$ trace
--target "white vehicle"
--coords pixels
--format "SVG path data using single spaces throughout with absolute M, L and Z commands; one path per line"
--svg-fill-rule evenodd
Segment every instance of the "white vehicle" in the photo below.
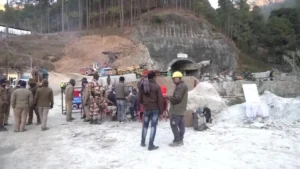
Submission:
M 30 88 L 29 87 L 28 83 L 29 79 L 14 79 L 11 85 L 9 86 L 13 88 L 14 88 L 18 85 L 17 84 L 20 80 L 25 81 L 26 81 L 27 85 L 26 88 Z

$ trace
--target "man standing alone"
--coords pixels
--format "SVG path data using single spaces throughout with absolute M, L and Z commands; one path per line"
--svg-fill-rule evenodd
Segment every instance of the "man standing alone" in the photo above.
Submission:
M 35 104 L 33 106 L 29 108 L 29 112 L 28 121 L 27 125 L 31 125 L 32 123 L 33 117 L 33 113 L 34 111 L 37 119 L 37 123 L 36 125 L 42 124 L 41 123 L 40 115 L 37 108 Z M 28 89 L 32 92 L 33 96 L 34 97 L 38 88 L 36 81 L 33 79 L 29 79 L 29 81 L 28 81 L 30 88 Z
M 52 110 L 54 102 L 53 99 L 53 93 L 52 89 L 48 87 L 48 82 L 47 80 L 43 80 L 41 89 L 40 87 L 37 91 L 35 95 L 34 103 L 38 106 L 38 111 L 40 115 L 42 121 L 42 125 L 41 130 L 44 131 L 49 129 L 47 126 L 47 120 L 49 109 L 50 107 Z
M 26 131 L 25 126 L 26 121 L 29 110 L 33 103 L 33 96 L 31 92 L 27 89 L 26 88 L 26 83 L 25 81 L 21 81 L 20 84 L 20 88 L 16 89 L 12 94 L 11 99 L 11 103 L 14 113 L 14 131 L 17 132 L 21 132 Z
M 176 73 L 175 71 L 172 77 L 173 81 L 176 86 L 172 97 L 167 97 L 167 99 L 169 99 L 171 104 L 169 112 L 171 114 L 170 123 L 174 137 L 174 138 L 173 142 L 169 145 L 172 147 L 179 146 L 183 145 L 183 140 L 185 131 L 184 116 L 187 107 L 188 93 L 188 88 L 184 82 L 182 80 L 183 76 L 182 73 L 177 71 Z
M 145 109 L 144 116 L 144 121 L 143 125 L 142 134 L 141 146 L 144 147 L 147 145 L 145 143 L 148 127 L 151 120 L 151 128 L 150 139 L 148 149 L 149 151 L 158 149 L 159 147 L 154 145 L 154 141 L 156 133 L 156 129 L 159 115 L 163 113 L 163 98 L 160 87 L 155 81 L 156 76 L 155 72 L 151 71 L 148 74 L 148 81 L 145 81 L 149 84 L 142 83 L 140 87 L 139 98 L 139 102 L 143 104 Z
M 72 116 L 72 104 L 74 97 L 74 91 L 75 81 L 74 79 L 70 79 L 69 83 L 66 88 L 65 91 L 66 108 L 67 109 L 66 112 L 67 110 L 66 117 L 66 121 L 69 122 L 70 122 L 75 119 Z
M 127 95 L 127 93 L 124 82 L 125 82 L 125 79 L 122 75 L 119 79 L 119 83 L 115 85 L 116 98 L 117 102 L 118 118 L 119 122 L 122 123 L 124 122 L 126 113 L 125 110 L 126 112 L 125 108 L 126 104 L 125 100 Z

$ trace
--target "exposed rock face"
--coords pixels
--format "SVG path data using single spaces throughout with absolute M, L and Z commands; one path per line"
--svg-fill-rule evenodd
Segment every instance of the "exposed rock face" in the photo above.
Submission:
M 237 50 L 232 42 L 224 37 L 221 33 L 217 32 L 206 20 L 197 18 L 189 14 L 165 13 L 160 15 L 152 16 L 149 24 L 139 24 L 133 32 L 133 39 L 142 42 L 148 49 L 156 67 L 161 70 L 168 70 L 170 63 L 174 63 L 176 61 L 178 53 L 184 53 L 188 54 L 188 59 L 194 62 L 198 62 L 211 59 L 213 60 L 213 64 L 218 65 L 219 69 L 237 68 L 236 67 Z
M 227 82 L 215 83 L 213 84 L 216 89 L 220 95 L 225 96 L 242 96 L 244 95 L 242 87 L 243 84 L 256 84 L 258 89 L 259 94 L 263 94 L 265 91 L 269 91 L 279 96 L 284 97 L 295 97 L 299 95 L 300 91 L 300 79 L 293 79 L 295 80 L 289 79 L 291 80 L 283 81 L 237 81 Z

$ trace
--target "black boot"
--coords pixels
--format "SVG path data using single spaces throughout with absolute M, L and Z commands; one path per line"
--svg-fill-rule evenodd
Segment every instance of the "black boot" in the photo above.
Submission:
M 149 151 L 156 150 L 160 147 L 159 146 L 151 145 L 149 145 L 148 149 Z
M 98 125 L 102 124 L 101 123 L 98 119 L 95 119 L 93 123 L 93 124 Z
M 140 145 L 142 146 L 140 147 L 146 147 L 145 141 L 142 141 Z
M 91 122 L 91 120 L 89 119 L 84 119 L 84 122 Z
M 0 127 L 0 132 L 3 131 L 9 131 L 3 126 Z
M 95 119 L 90 119 L 90 124 L 93 124 L 94 120 Z

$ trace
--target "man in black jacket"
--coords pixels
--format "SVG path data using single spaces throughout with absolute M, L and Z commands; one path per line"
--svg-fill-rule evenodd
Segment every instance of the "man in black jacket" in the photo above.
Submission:
M 34 103 L 29 109 L 29 112 L 28 121 L 27 125 L 31 125 L 32 124 L 33 116 L 33 112 L 34 110 L 37 119 L 37 123 L 36 125 L 42 124 L 41 123 L 41 121 L 40 116 L 38 110 L 38 109 Z M 30 88 L 28 89 L 32 92 L 33 96 L 34 97 L 38 88 L 37 84 L 34 79 L 29 79 L 29 81 L 28 81 Z

